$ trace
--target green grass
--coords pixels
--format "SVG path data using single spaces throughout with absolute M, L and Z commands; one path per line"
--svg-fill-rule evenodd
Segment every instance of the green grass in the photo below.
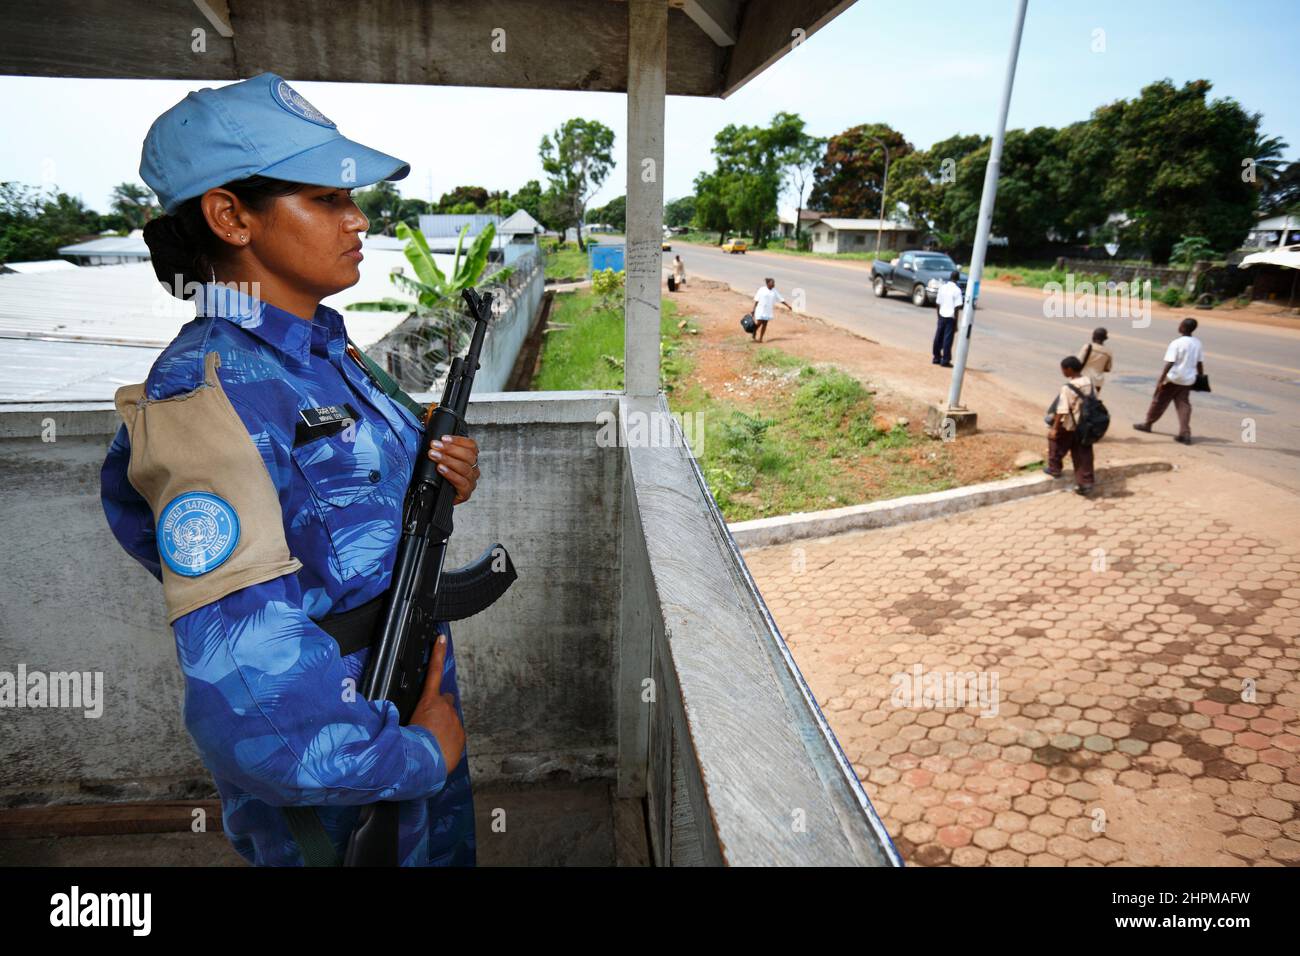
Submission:
M 914 463 L 913 446 L 934 444 L 899 425 L 884 431 L 875 425 L 876 411 L 872 396 L 858 380 L 833 367 L 815 367 L 773 348 L 752 355 L 754 367 L 784 372 L 789 377 L 788 398 L 758 405 L 716 399 L 697 390 L 672 395 L 672 411 L 704 418 L 704 443 L 696 453 L 711 489 L 725 517 L 731 521 L 839 507 L 877 499 L 944 489 L 955 485 L 954 473 L 941 450 L 933 465 Z M 872 465 L 870 488 L 861 471 L 862 465 Z
M 896 257 L 897 253 L 891 250 L 884 250 L 879 254 L 873 251 L 837 253 L 826 253 L 792 249 L 779 246 L 769 245 L 764 250 L 784 255 L 830 260 L 859 261 L 873 261 L 877 259 L 883 259 L 888 261 Z
M 672 411 L 682 416 L 684 432 L 693 440 L 703 431 L 703 443 L 694 449 L 720 509 L 729 521 L 837 507 L 879 499 L 946 489 L 956 485 L 949 447 L 911 433 L 906 427 L 878 428 L 874 399 L 860 381 L 832 366 L 814 366 L 771 345 L 748 353 L 746 372 L 777 377 L 780 399 L 760 402 L 715 397 L 691 378 L 696 344 L 689 323 L 680 330 L 675 301 L 663 300 L 661 377 Z M 549 322 L 566 327 L 547 333 L 538 376 L 532 385 L 535 390 L 622 389 L 624 329 L 621 309 L 604 309 L 593 292 L 585 290 L 557 296 Z M 918 445 L 926 453 L 917 461 Z
M 590 289 L 556 295 L 548 321 L 552 330 L 545 334 L 539 372 L 531 387 L 539 391 L 602 389 L 622 390 L 624 382 L 624 319 L 621 307 L 604 310 Z M 674 346 L 686 331 L 678 329 L 676 302 L 664 300 L 662 304 L 661 333 L 661 368 L 664 374 L 682 374 L 685 369 Z
M 587 275 L 589 264 L 587 254 L 579 250 L 575 244 L 547 250 L 545 257 L 545 278 L 552 279 L 581 278 Z
M 1049 282 L 1060 283 L 1064 288 L 1067 278 L 1067 271 L 1056 269 L 1054 263 L 1028 263 L 1021 265 L 985 266 L 983 278 L 991 282 L 1003 283 L 1002 276 L 1010 276 L 1009 285 L 1041 289 Z M 1106 273 L 1085 273 L 1075 272 L 1073 275 L 1075 286 L 1082 282 L 1100 283 L 1104 284 L 1111 280 Z M 1161 281 L 1157 278 L 1151 278 L 1153 292 L 1161 289 Z

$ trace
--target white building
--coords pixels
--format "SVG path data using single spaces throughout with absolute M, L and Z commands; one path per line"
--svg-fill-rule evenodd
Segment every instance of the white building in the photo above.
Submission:
M 1279 248 L 1300 243 L 1300 215 L 1278 215 L 1259 219 L 1248 234 L 1241 248 L 1253 249 Z
M 795 219 L 797 214 L 799 219 L 800 231 L 806 233 L 812 224 L 820 220 L 826 213 L 806 208 L 797 211 L 794 207 L 784 207 L 778 211 L 778 235 L 784 238 L 795 238 Z
M 419 218 L 419 227 L 433 253 L 454 253 L 461 231 L 465 226 L 469 227 L 462 244 L 462 254 L 489 223 L 496 229 L 491 248 L 490 259 L 510 265 L 535 249 L 535 241 L 517 242 L 515 236 L 524 235 L 529 228 L 524 220 L 515 218 L 521 214 L 540 231 L 540 225 L 521 209 L 504 221 L 494 214 L 422 214 Z M 508 230 L 504 227 L 514 219 Z
M 819 218 L 809 225 L 804 226 L 811 231 L 813 253 L 877 252 L 881 249 L 897 251 L 916 247 L 925 233 L 910 223 L 887 220 L 882 223 L 877 219 L 839 218 Z M 880 234 L 880 248 L 876 243 Z
M 147 261 L 152 257 L 142 235 L 142 230 L 132 230 L 128 236 L 111 236 L 63 246 L 58 249 L 59 255 L 71 257 L 80 266 L 119 265 L 134 262 Z

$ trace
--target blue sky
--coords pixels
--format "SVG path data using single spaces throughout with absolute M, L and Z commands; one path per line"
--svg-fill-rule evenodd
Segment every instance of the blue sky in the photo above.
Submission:
M 923 4 L 859 2 L 728 100 L 670 97 L 667 105 L 665 187 L 667 198 L 688 194 L 695 174 L 712 165 L 709 149 L 716 131 L 728 123 L 765 123 L 780 109 L 802 114 L 812 132 L 826 136 L 862 122 L 889 122 L 920 149 L 957 132 L 992 132 L 1015 8 L 1012 0 L 930 0 Z M 1295 93 L 1300 0 L 1089 0 L 1030 0 L 1009 122 L 1011 127 L 1060 126 L 1084 118 L 1098 105 L 1136 95 L 1142 86 L 1159 78 L 1212 80 L 1215 95 L 1232 97 L 1263 117 L 1263 131 L 1288 141 L 1287 159 L 1300 158 L 1300 97 Z M 405 194 L 429 198 L 464 183 L 511 191 L 530 178 L 545 180 L 536 152 L 541 136 L 572 115 L 601 120 L 615 131 L 620 159 L 627 121 L 623 95 L 302 82 L 293 84 L 349 136 L 411 162 L 413 174 L 399 184 Z M 0 77 L 0 101 L 5 103 L 4 136 L 0 143 L 0 178 L 38 185 L 51 182 L 103 212 L 114 184 L 138 179 L 139 145 L 153 118 L 203 82 L 55 79 Z M 593 202 L 600 203 L 626 191 L 621 162 Z M 1093 52 L 1096 30 L 1104 31 L 1105 52 Z M 466 135 L 487 125 L 492 137 Z

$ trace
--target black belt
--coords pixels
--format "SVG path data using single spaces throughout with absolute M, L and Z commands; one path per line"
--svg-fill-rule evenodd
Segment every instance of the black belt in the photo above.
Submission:
M 339 646 L 340 656 L 344 656 L 369 647 L 376 632 L 379 619 L 382 614 L 387 591 L 352 610 L 327 616 L 315 622 L 319 627 L 335 639 Z

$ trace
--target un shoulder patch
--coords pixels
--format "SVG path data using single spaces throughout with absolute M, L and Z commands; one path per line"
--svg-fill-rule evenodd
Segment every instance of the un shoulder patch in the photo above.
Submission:
M 189 577 L 196 577 L 216 568 L 230 556 L 238 542 L 240 531 L 239 519 L 233 507 L 219 496 L 205 492 L 189 492 L 176 497 L 164 508 L 159 520 L 157 542 L 160 555 L 175 573 Z

